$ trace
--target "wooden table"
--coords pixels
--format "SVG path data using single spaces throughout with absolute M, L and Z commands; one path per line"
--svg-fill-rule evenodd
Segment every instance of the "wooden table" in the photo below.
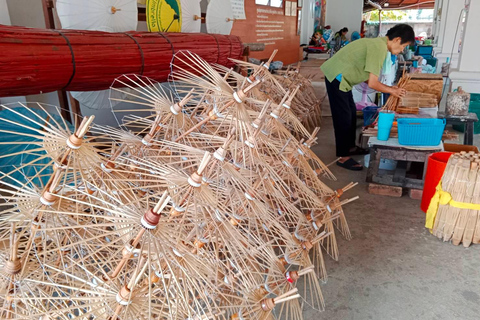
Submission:
M 474 125 L 475 122 L 478 122 L 479 119 L 475 113 L 469 113 L 465 116 L 451 116 L 447 115 L 443 112 L 438 112 L 438 119 L 446 119 L 446 124 L 459 125 L 465 125 L 464 136 L 464 145 L 473 145 Z
M 398 144 L 398 138 L 391 138 L 387 141 L 380 141 L 375 137 L 371 137 L 369 142 L 370 152 L 370 160 L 366 178 L 366 182 L 413 189 L 423 189 L 423 180 L 427 161 L 430 154 L 444 150 L 442 142 L 439 146 L 429 147 L 418 147 L 402 146 Z M 406 177 L 407 171 L 412 162 L 417 162 L 424 163 L 423 174 L 419 178 Z M 388 159 L 397 161 L 397 166 L 394 172 L 380 172 L 380 159 Z

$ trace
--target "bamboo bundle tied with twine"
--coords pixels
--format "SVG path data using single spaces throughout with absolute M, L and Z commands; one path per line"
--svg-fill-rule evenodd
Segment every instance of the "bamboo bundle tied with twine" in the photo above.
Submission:
M 453 154 L 450 158 L 441 181 L 428 209 L 426 226 L 431 229 L 433 235 L 444 241 L 450 241 L 455 245 L 463 244 L 464 247 L 480 243 L 480 223 L 479 219 L 480 215 L 480 176 L 479 172 L 480 160 L 480 155 L 472 152 L 462 152 L 458 154 Z

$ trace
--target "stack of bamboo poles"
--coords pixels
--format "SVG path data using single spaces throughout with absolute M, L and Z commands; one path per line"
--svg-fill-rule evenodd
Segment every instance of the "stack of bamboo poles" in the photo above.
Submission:
M 407 94 L 399 100 L 398 105 L 396 108 L 396 112 L 402 114 L 418 114 L 421 108 L 433 108 L 438 106 L 438 103 L 436 95 L 425 93 L 407 92 Z
M 432 230 L 432 234 L 444 241 L 450 241 L 455 245 L 459 245 L 462 243 L 464 247 L 480 243 L 480 174 L 479 170 L 480 166 L 480 155 L 472 152 L 469 153 L 463 152 L 451 156 L 441 181 L 441 191 L 437 192 L 438 197 L 442 191 L 439 205 L 434 201 L 429 209 L 430 212 L 436 213 Z
M 358 197 L 341 200 L 343 193 L 354 187 L 353 183 L 334 192 L 320 178 L 333 176 L 327 167 L 310 149 L 316 142 L 317 129 L 311 133 L 302 126 L 290 108 L 296 91 L 286 88 L 272 88 L 272 92 L 285 92 L 279 100 L 263 100 L 259 86 L 278 86 L 263 67 L 247 78 L 230 70 L 217 69 L 193 53 L 183 52 L 176 55 L 172 69 L 172 90 L 168 89 L 145 77 L 132 75 L 119 77 L 112 88 L 113 111 L 121 123 L 120 129 L 95 125 L 93 117 L 86 117 L 71 130 L 67 123 L 58 121 L 39 103 L 45 117 L 26 106 L 27 114 L 9 106 L 3 106 L 22 120 L 0 117 L 0 132 L 24 138 L 23 144 L 36 146 L 28 151 L 34 158 L 2 174 L 1 190 L 5 200 L 0 217 L 0 280 L 0 318 L 5 319 L 184 319 L 301 320 L 303 305 L 322 311 L 325 305 L 319 280 L 327 280 L 323 251 L 338 260 L 335 225 L 347 239 L 351 237 L 342 207 Z M 5 124 L 26 128 L 27 132 L 15 132 L 6 128 Z M 24 173 L 24 180 L 15 179 L 12 172 Z M 17 152 L 1 156 L 15 159 Z M 8 145 L 19 140 L 13 139 L 1 144 Z M 301 139 L 290 133 L 294 128 Z
M 383 107 L 381 108 L 384 110 L 389 110 L 396 111 L 398 106 L 399 106 L 400 98 L 390 95 L 387 101 Z M 404 73 L 398 82 L 397 86 L 400 88 L 404 88 L 408 83 L 411 78 L 411 75 L 409 74 Z

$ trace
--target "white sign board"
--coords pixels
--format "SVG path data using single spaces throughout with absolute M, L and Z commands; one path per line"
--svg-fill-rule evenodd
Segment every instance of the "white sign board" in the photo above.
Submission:
M 242 20 L 246 19 L 245 11 L 244 6 L 244 0 L 230 0 L 233 12 L 233 18 L 236 19 Z

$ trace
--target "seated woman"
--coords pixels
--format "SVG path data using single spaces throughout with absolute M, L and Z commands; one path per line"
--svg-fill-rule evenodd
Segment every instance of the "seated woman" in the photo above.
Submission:
M 346 27 L 344 27 L 335 34 L 334 39 L 335 42 L 334 51 L 335 52 L 339 51 L 342 47 L 348 43 L 346 36 L 348 33 L 348 28 Z
M 319 47 L 321 45 L 320 41 L 321 35 L 319 31 L 318 31 L 313 34 L 309 43 L 309 46 Z

